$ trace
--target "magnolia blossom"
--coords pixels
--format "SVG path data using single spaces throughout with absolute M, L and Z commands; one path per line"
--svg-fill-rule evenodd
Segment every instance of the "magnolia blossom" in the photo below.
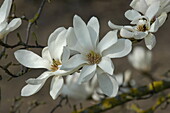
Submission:
M 131 21 L 132 21 L 131 24 L 135 25 L 133 26 L 120 26 L 112 24 L 109 20 L 109 26 L 113 29 L 119 29 L 120 31 L 120 35 L 125 38 L 133 38 L 138 40 L 140 39 L 144 39 L 146 44 L 147 48 L 151 50 L 155 45 L 156 43 L 156 39 L 154 35 L 152 33 L 158 32 L 156 31 L 162 26 L 166 19 L 167 15 L 166 13 L 162 13 L 159 17 L 155 17 L 159 9 L 160 2 L 154 2 L 153 4 L 149 6 L 149 7 L 146 11 L 144 15 L 142 15 L 138 12 L 135 10 L 129 10 L 125 12 L 125 17 Z
M 97 75 L 99 85 L 101 89 L 106 95 L 110 96 L 114 96 L 117 94 L 118 88 L 118 84 L 114 76 L 111 75 L 113 75 L 114 67 L 111 58 L 119 58 L 125 56 L 130 52 L 132 47 L 131 44 L 133 43 L 127 39 L 118 39 L 117 36 L 117 31 L 111 31 L 106 34 L 103 39 L 99 42 L 99 23 L 97 18 L 93 17 L 90 20 L 87 25 L 85 23 L 79 16 L 75 15 L 73 21 L 73 28 L 70 28 L 68 32 L 67 43 L 69 48 L 77 52 L 77 54 L 71 57 L 67 62 L 63 63 L 61 69 L 67 70 L 71 70 L 77 68 L 77 67 L 82 68 L 78 82 L 80 85 L 82 82 L 86 82 L 90 80 L 95 75 Z
M 132 54 L 129 55 L 128 58 L 129 61 L 135 69 L 136 69 L 143 72 L 148 72 L 152 69 L 151 68 L 152 55 L 151 51 L 146 51 L 144 48 L 140 47 L 135 47 L 132 53 Z
M 18 18 L 13 19 L 8 25 L 8 16 L 11 8 L 12 2 L 12 0 L 5 0 L 0 9 L 0 16 L 1 14 L 0 21 L 0 39 L 1 39 L 10 32 L 13 31 L 18 28 L 21 24 L 21 20 L 22 19 Z
M 156 16 L 160 16 L 162 14 L 160 13 L 166 12 L 166 13 L 170 12 L 170 0 L 133 0 L 130 4 L 131 7 L 136 10 L 142 13 L 143 14 L 145 14 L 147 10 L 149 7 L 150 6 L 154 3 L 156 2 L 160 2 L 160 4 L 158 12 L 157 11 Z
M 61 70 L 60 69 L 61 66 L 63 62 L 64 62 L 69 59 L 70 54 L 69 50 L 65 47 L 64 49 L 64 46 L 66 46 L 66 35 L 67 31 L 65 28 L 61 27 L 57 29 L 50 35 L 48 42 L 48 47 L 45 47 L 42 51 L 42 57 L 39 56 L 31 51 L 27 50 L 19 50 L 14 53 L 15 54 L 15 58 L 23 65 L 29 68 L 44 68 L 48 70 L 43 73 L 37 78 L 31 78 L 26 81 L 27 85 L 22 89 L 21 94 L 23 96 L 29 96 L 34 94 L 40 90 L 45 83 L 47 79 L 51 76 L 53 76 L 50 89 L 50 94 L 54 100 L 55 99 L 58 98 L 57 97 L 61 92 L 64 82 L 63 77 L 61 76 L 67 75 L 72 72 Z
M 135 87 L 136 85 L 135 81 L 132 79 L 132 72 L 130 70 L 126 70 L 124 73 L 120 73 L 115 75 L 115 77 L 118 83 L 120 88 L 119 89 L 118 94 L 121 94 L 127 92 L 125 93 L 129 92 L 131 87 Z M 99 101 L 105 98 L 105 96 L 99 87 L 97 87 L 94 91 L 92 96 L 93 100 Z
M 78 72 L 74 73 L 73 75 L 68 75 L 66 78 L 66 83 L 64 85 L 63 89 L 61 93 L 63 95 L 65 95 L 72 99 L 78 100 L 82 101 L 80 100 L 84 100 L 90 98 L 95 90 L 97 86 L 97 80 L 95 76 L 92 80 L 93 81 L 90 81 L 86 83 L 78 84 L 77 82 L 80 75 L 80 73 L 76 73 Z

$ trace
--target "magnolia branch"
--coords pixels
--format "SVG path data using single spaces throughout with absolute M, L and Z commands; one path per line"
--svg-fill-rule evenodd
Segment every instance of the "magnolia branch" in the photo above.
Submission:
M 138 107 L 137 105 L 133 104 L 132 103 L 131 109 L 133 110 L 137 113 L 154 113 L 157 109 L 158 108 L 165 103 L 167 103 L 165 105 L 165 109 L 169 103 L 170 99 L 170 94 L 166 95 L 168 96 L 163 96 L 158 98 L 154 105 L 148 109 L 144 110 Z
M 37 12 L 32 19 L 29 19 L 28 22 L 26 36 L 26 42 L 24 43 L 28 44 L 30 32 L 31 28 L 34 23 L 36 23 L 36 22 L 39 18 L 42 12 L 42 10 L 45 4 L 46 0 L 42 0 L 41 4 Z
M 130 101 L 138 99 L 142 99 L 144 96 L 151 95 L 158 93 L 162 91 L 170 88 L 170 81 L 168 80 L 164 80 L 160 81 L 155 81 L 145 86 L 139 87 L 140 88 L 135 88 L 131 89 L 129 93 L 124 93 L 113 98 L 106 99 L 99 103 L 90 107 L 83 109 L 79 111 L 75 111 L 72 113 L 97 113 L 105 111 L 113 108 L 117 106 L 121 105 Z

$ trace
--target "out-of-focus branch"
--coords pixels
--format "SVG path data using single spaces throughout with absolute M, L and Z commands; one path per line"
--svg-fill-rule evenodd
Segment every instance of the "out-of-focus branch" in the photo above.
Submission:
M 34 23 L 36 23 L 36 22 L 39 18 L 42 12 L 42 10 L 45 4 L 46 0 L 42 0 L 41 4 L 37 12 L 32 19 L 29 19 L 28 22 L 26 36 L 26 40 L 25 44 L 27 45 L 29 40 L 30 32 L 31 28 Z
M 50 113 L 54 113 L 55 111 L 55 109 L 56 111 L 58 107 L 59 108 L 63 106 L 63 102 L 65 99 L 65 104 L 69 103 L 68 102 L 68 100 L 67 96 L 62 97 L 61 95 L 61 98 L 58 104 L 52 109 Z
M 8 75 L 15 78 L 21 76 L 29 71 L 27 68 L 26 71 L 21 70 L 21 72 L 17 74 L 14 74 L 11 72 L 10 71 L 8 68 L 11 66 L 12 66 L 12 62 L 9 63 L 4 66 L 1 66 L 0 64 L 0 68 L 5 71 Z
M 25 113 L 32 113 L 30 112 L 41 105 L 44 105 L 46 103 L 44 102 L 34 101 L 32 102 L 31 102 L 29 107 L 28 108 L 27 112 Z
M 139 87 L 140 88 L 135 88 L 131 89 L 129 93 L 124 93 L 117 96 L 113 98 L 106 99 L 97 104 L 87 108 L 83 109 L 79 111 L 75 111 L 72 113 L 97 113 L 105 111 L 113 108 L 117 106 L 121 105 L 130 101 L 138 99 L 142 99 L 144 96 L 151 95 L 158 93 L 169 88 L 170 88 L 170 80 L 164 80 L 160 81 L 155 81 L 145 86 Z
M 140 108 L 134 104 L 131 106 L 131 109 L 135 111 L 137 113 L 154 113 L 157 109 L 158 108 L 163 104 L 165 103 L 169 103 L 170 98 L 170 94 L 166 95 L 168 96 L 163 97 L 163 96 L 158 98 L 158 99 L 154 105 L 150 108 L 146 110 L 144 110 Z

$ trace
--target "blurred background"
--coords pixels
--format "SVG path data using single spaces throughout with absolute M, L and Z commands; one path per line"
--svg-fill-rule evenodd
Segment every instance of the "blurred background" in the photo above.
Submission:
M 123 25 L 129 24 L 129 22 L 124 16 L 124 12 L 129 9 L 131 9 L 129 6 L 131 0 L 51 0 L 51 3 L 46 3 L 39 19 L 36 26 L 32 26 L 31 32 L 35 32 L 38 38 L 39 44 L 46 46 L 49 35 L 58 27 L 63 26 L 67 28 L 72 25 L 73 17 L 76 14 L 82 17 L 86 23 L 92 16 L 98 17 L 100 24 L 100 37 L 103 37 L 110 29 L 107 24 L 110 19 L 114 24 Z M 153 50 L 153 66 L 152 73 L 154 77 L 158 80 L 164 78 L 161 75 L 170 69 L 170 23 L 170 19 L 167 19 L 166 23 L 162 26 L 156 34 L 157 43 Z M 14 97 L 20 97 L 20 92 L 22 87 L 26 85 L 25 80 L 32 77 L 37 77 L 45 70 L 32 70 L 22 76 L 9 80 L 10 76 L 6 74 L 3 70 L 0 70 L 0 74 L 3 80 L 0 80 L 1 94 L 0 113 L 10 113 L 10 110 L 13 105 Z M 31 111 L 31 113 L 49 113 L 58 103 L 60 99 L 54 100 L 53 101 L 49 94 L 50 83 L 51 79 L 49 79 L 42 89 L 36 94 L 32 96 L 23 98 L 19 101 L 20 107 L 20 113 L 27 113 L 29 108 L 30 104 L 36 101 L 40 102 L 45 104 L 39 106 Z M 20 17 L 20 16 L 25 15 L 28 19 L 32 18 L 37 11 L 42 0 L 15 0 L 16 8 L 16 15 Z M 121 59 L 114 59 L 113 62 L 116 68 L 115 73 L 121 73 L 128 69 L 133 70 L 133 76 L 136 81 L 138 86 L 145 85 L 151 81 L 145 79 L 141 74 L 136 71 L 132 67 L 127 60 L 127 57 L 125 57 Z M 140 105 L 140 107 L 146 109 L 153 105 L 158 94 L 150 99 L 133 101 L 112 110 L 107 111 L 106 113 L 116 112 L 117 113 L 132 113 L 134 112 L 127 109 L 130 104 L 134 103 Z M 20 28 L 13 32 L 9 34 L 9 44 L 15 44 L 17 38 L 16 33 L 19 32 L 23 40 L 25 39 L 27 22 L 23 20 L 23 23 Z M 1 59 L 0 64 L 4 65 L 11 61 L 17 63 L 14 57 L 13 53 L 22 47 L 20 47 L 13 49 L 8 49 L 7 51 L 8 57 Z M 53 113 L 67 113 L 73 111 L 73 108 L 68 105 L 65 105 L 57 110 Z M 96 103 L 91 101 L 82 102 L 83 108 L 88 107 Z M 166 108 L 168 109 L 162 110 L 160 109 L 155 112 L 157 113 L 169 113 L 170 107 Z M 11 67 L 9 71 L 16 73 L 21 69 L 18 67 Z M 29 49 L 40 55 L 42 49 Z M 81 108 L 78 103 L 70 101 L 71 105 L 77 104 L 77 109 Z M 31 34 L 29 44 L 31 44 L 35 41 Z M 143 40 L 142 42 L 133 45 L 136 46 L 140 45 L 145 47 Z M 0 0 L 0 4 L 2 4 L 3 0 Z

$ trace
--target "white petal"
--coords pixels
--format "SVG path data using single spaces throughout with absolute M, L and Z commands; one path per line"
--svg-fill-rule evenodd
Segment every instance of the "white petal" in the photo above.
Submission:
M 2 32 L 4 34 L 7 32 L 5 31 L 8 24 L 7 22 L 4 22 L 0 23 L 0 32 L 2 36 Z
M 88 63 L 85 59 L 84 56 L 80 55 L 82 54 L 78 54 L 76 55 L 75 55 L 68 60 L 68 61 L 63 63 L 60 69 L 65 70 L 71 70 L 82 66 L 83 64 Z
M 122 85 L 124 80 L 123 79 L 123 74 L 119 74 L 115 76 L 115 78 L 117 81 L 120 87 L 121 84 Z
M 134 32 L 129 30 L 130 29 L 122 28 L 120 31 L 120 35 L 125 38 L 130 38 L 134 37 Z
M 147 4 L 145 0 L 133 0 L 130 4 L 131 7 L 136 10 L 142 13 L 142 14 L 146 14 L 145 13 L 148 8 Z
M 108 49 L 103 52 L 103 56 L 106 56 L 112 58 L 118 58 L 123 57 L 130 53 L 130 52 L 132 48 L 132 42 L 130 40 L 126 39 L 118 39 L 118 42 L 112 46 Z
M 30 96 L 38 92 L 43 86 L 45 82 L 41 83 L 43 84 L 34 85 L 28 84 L 22 88 L 21 92 L 21 96 Z
M 48 47 L 52 58 L 56 60 L 61 60 L 61 56 L 63 52 L 63 47 L 66 46 L 66 35 L 65 37 L 66 33 L 66 29 L 62 28 L 59 28 L 53 32 L 50 36 L 48 42 Z
M 159 27 L 161 27 L 163 25 L 167 18 L 167 13 L 163 12 L 165 13 L 163 13 L 158 17 L 159 23 Z
M 99 31 L 100 27 L 98 19 L 96 17 L 92 17 L 89 21 L 87 25 L 88 31 L 89 29 L 90 37 L 93 37 L 91 38 L 93 46 L 96 47 L 97 42 L 98 44 L 99 38 Z
M 145 43 L 148 49 L 150 50 L 154 47 L 156 43 L 156 39 L 154 35 L 150 33 L 145 39 Z
M 157 18 L 155 21 L 151 26 L 150 30 L 148 31 L 153 32 L 157 32 L 158 28 L 159 30 L 160 23 L 159 25 L 159 20 Z
M 110 20 L 108 23 L 108 25 L 109 27 L 114 30 L 119 30 L 124 27 L 122 26 L 117 25 L 113 24 Z
M 76 51 L 80 53 L 86 53 L 85 49 L 80 45 L 75 35 L 75 33 L 72 27 L 70 27 L 67 32 L 66 37 L 67 40 L 66 40 L 69 48 L 72 50 Z
M 109 31 L 103 38 L 99 43 L 97 46 L 97 49 L 100 53 L 101 55 L 103 51 L 107 49 L 111 46 L 116 43 L 118 38 L 117 37 L 117 32 L 119 31 L 115 30 L 113 31 Z
M 4 0 L 4 1 L 0 9 L 0 13 L 1 17 L 0 19 L 0 23 L 5 21 L 7 18 L 9 14 L 11 8 L 12 2 L 12 0 Z
M 36 85 L 41 84 L 46 81 L 49 77 L 53 75 L 53 73 L 49 71 L 47 71 L 43 73 L 37 78 L 31 78 L 26 81 L 26 83 L 32 85 Z
M 12 20 L 8 25 L 6 29 L 6 31 L 7 33 L 13 31 L 19 27 L 20 26 L 22 22 L 20 18 L 16 18 Z
M 139 31 L 135 31 L 134 34 L 135 34 L 134 37 L 136 39 L 141 39 L 145 38 L 148 34 L 148 31 L 144 32 Z
M 85 23 L 79 16 L 75 15 L 73 20 L 73 24 L 76 37 L 80 45 L 85 49 L 89 50 L 93 50 L 93 46 L 91 38 L 89 32 Z
M 42 53 L 42 58 L 45 59 L 46 59 L 52 63 L 52 60 L 48 47 L 44 47 L 46 48 L 43 48 Z
M 141 17 L 141 14 L 135 10 L 129 10 L 125 12 L 125 17 L 128 19 L 132 21 L 133 20 L 136 18 Z
M 66 62 L 66 60 L 67 62 L 70 56 L 70 51 L 68 47 L 64 47 L 62 57 L 62 63 Z
M 54 76 L 52 79 L 51 85 L 50 88 L 50 94 L 53 99 L 55 99 L 60 95 L 64 82 L 63 78 L 58 76 Z
M 92 65 L 85 65 L 82 70 L 80 74 L 80 76 L 78 80 L 78 84 L 80 84 L 86 82 L 87 82 L 95 75 L 96 71 L 96 64 Z
M 113 97 L 117 95 L 119 86 L 115 78 L 114 77 L 109 75 L 105 73 L 101 74 L 97 74 L 99 85 L 104 94 L 106 94 L 108 96 Z
M 160 2 L 158 1 L 159 2 L 154 2 L 154 3 L 150 5 L 145 14 L 145 16 L 149 18 L 149 20 L 152 20 L 154 16 L 155 16 L 158 11 L 160 6 Z
M 32 68 L 45 68 L 49 69 L 50 65 L 49 61 L 46 60 L 42 58 L 36 54 L 31 51 L 25 50 L 18 50 L 14 53 L 16 60 L 17 58 L 18 62 L 27 67 Z
M 112 75 L 114 70 L 114 66 L 111 59 L 107 57 L 102 57 L 102 59 L 100 63 L 98 65 L 104 72 L 109 74 Z

